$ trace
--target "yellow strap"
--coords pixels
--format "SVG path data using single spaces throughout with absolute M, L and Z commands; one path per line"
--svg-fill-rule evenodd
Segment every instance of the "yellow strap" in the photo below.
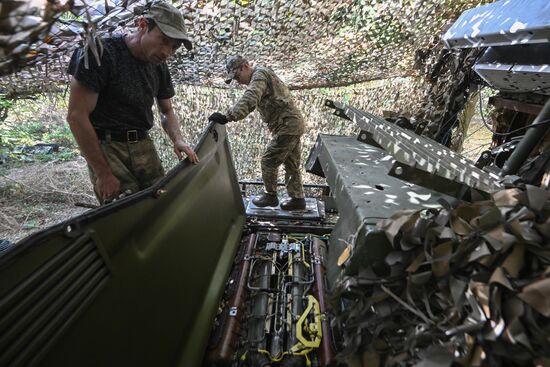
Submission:
M 283 358 L 284 356 L 288 354 L 288 352 L 284 352 L 282 353 L 278 356 L 272 356 L 269 351 L 259 349 L 258 352 L 259 352 L 266 355 L 272 362 L 280 362 Z
M 300 317 L 296 324 L 296 335 L 298 342 L 290 350 L 290 352 L 284 352 L 277 356 L 272 356 L 269 351 L 261 349 L 257 352 L 264 354 L 273 362 L 279 362 L 288 354 L 305 356 L 306 360 L 306 366 L 311 367 L 311 362 L 308 355 L 314 348 L 318 348 L 320 345 L 322 334 L 321 321 L 323 316 L 320 311 L 320 305 L 313 295 L 308 295 L 308 305 Z M 306 321 L 308 316 L 313 310 L 314 322 L 309 324 L 304 324 Z M 313 338 L 311 340 L 306 339 L 303 334 L 304 330 Z M 246 353 L 241 358 L 243 361 L 246 357 Z
M 290 349 L 293 354 L 303 349 L 310 348 L 318 348 L 320 344 L 322 336 L 320 307 L 318 301 L 312 295 L 308 295 L 308 304 L 302 315 L 300 317 L 296 324 L 296 336 L 299 342 Z M 304 325 L 304 323 L 312 310 L 313 310 L 314 321 L 313 323 Z M 303 334 L 305 328 L 312 338 L 311 340 L 306 339 Z

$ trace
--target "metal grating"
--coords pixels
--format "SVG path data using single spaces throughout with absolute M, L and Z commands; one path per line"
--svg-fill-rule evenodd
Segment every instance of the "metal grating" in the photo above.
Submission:
M 465 184 L 478 190 L 489 193 L 497 191 L 502 188 L 498 175 L 484 171 L 476 167 L 474 163 L 457 153 L 434 141 L 418 135 L 411 131 L 403 129 L 380 118 L 370 113 L 358 110 L 340 103 L 327 100 L 326 105 L 340 110 L 349 118 L 360 126 L 361 130 L 359 140 L 366 140 L 370 133 L 375 142 L 381 146 L 398 161 L 426 172 L 454 181 Z
M 493 3 L 466 10 L 443 36 L 443 41 L 448 48 L 463 48 L 495 46 L 521 45 L 539 43 L 547 43 L 550 38 L 550 2 L 546 0 L 501 0 Z
M 550 52 L 550 42 L 545 44 L 492 47 L 488 48 L 483 55 L 474 66 L 474 70 L 492 87 L 501 91 L 518 92 L 529 92 L 545 94 L 550 94 L 550 65 L 548 59 Z
M 110 273 L 96 246 L 88 235 L 84 234 L 55 255 L 30 274 L 15 287 L 0 298 L 0 366 L 31 366 L 36 364 L 68 327 L 107 283 Z
M 275 207 L 258 207 L 252 202 L 253 197 L 251 197 L 246 208 L 246 215 L 253 217 L 276 218 L 280 219 L 311 220 L 320 220 L 324 213 L 319 208 L 317 199 L 313 198 L 306 198 L 306 209 L 302 211 L 286 211 L 281 209 L 279 205 Z M 289 198 L 285 197 L 280 199 L 281 202 Z

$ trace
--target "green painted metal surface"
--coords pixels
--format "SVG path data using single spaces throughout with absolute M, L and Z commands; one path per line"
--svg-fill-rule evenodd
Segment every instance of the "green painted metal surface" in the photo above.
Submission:
M 131 197 L 98 209 L 29 237 L 0 258 L 0 366 L 32 365 L 50 366 L 199 366 L 223 289 L 237 249 L 245 222 L 244 208 L 224 126 L 211 125 L 205 131 L 196 149 L 201 161 L 197 166 L 184 161 L 155 186 Z

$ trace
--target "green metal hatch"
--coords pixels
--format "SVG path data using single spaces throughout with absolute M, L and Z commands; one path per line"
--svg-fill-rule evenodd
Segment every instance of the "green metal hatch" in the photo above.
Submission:
M 196 148 L 201 162 L 196 166 L 184 160 L 156 185 L 135 195 L 95 210 L 30 236 L 0 257 L 0 366 L 199 366 L 224 287 L 240 240 L 245 220 L 244 208 L 224 126 L 210 125 L 203 134 Z

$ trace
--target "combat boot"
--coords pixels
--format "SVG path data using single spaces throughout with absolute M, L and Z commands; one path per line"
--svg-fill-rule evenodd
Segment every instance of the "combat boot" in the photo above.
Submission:
M 282 210 L 290 211 L 301 210 L 305 210 L 306 206 L 306 202 L 304 198 L 292 198 L 283 202 L 282 202 L 280 206 Z
M 252 200 L 255 206 L 258 207 L 268 207 L 266 206 L 274 207 L 278 205 L 279 201 L 276 195 L 265 193 L 261 195 L 256 197 Z

